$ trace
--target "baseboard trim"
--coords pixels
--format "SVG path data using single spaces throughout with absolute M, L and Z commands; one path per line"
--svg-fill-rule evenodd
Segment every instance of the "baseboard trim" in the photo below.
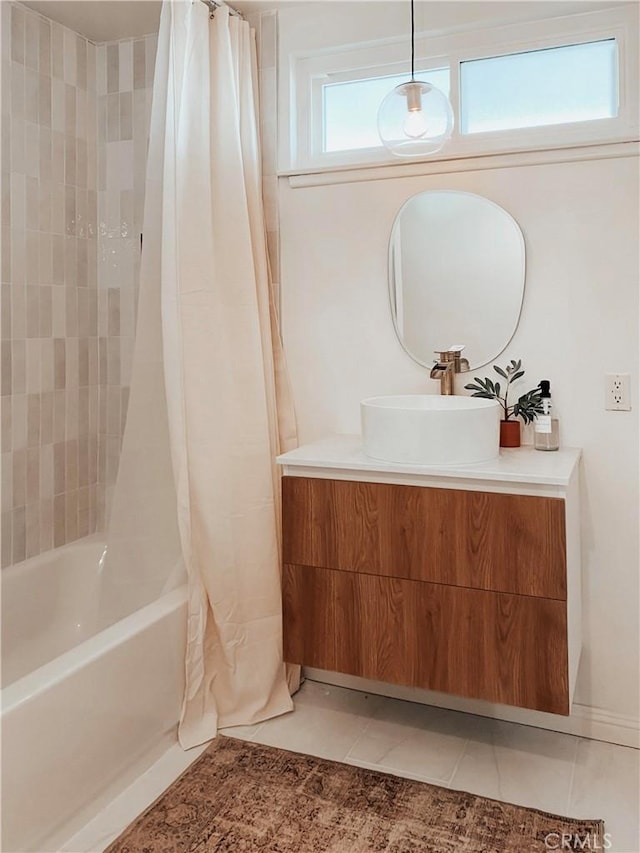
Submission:
M 566 717 L 477 700 L 467 699 L 415 688 L 404 687 L 319 669 L 305 667 L 302 674 L 309 680 L 403 700 L 522 724 L 634 748 L 640 750 L 640 719 L 613 713 L 600 708 L 574 703 L 570 715 Z

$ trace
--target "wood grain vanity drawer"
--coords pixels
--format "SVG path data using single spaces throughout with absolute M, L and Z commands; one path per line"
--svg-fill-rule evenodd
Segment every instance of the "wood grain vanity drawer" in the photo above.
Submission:
M 406 685 L 565 715 L 569 713 L 566 606 L 561 601 L 296 565 L 283 566 L 284 656 L 287 661 L 387 682 Z
M 283 546 L 285 563 L 321 567 L 562 600 L 566 598 L 565 505 L 564 499 L 522 495 L 299 477 L 283 477 Z

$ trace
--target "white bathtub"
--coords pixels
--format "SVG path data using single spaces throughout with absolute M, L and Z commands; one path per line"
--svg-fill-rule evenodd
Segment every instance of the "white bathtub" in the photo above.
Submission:
M 99 597 L 101 543 L 92 537 L 2 570 L 2 815 L 2 851 L 51 851 L 88 821 L 122 784 L 140 774 L 175 738 L 183 692 L 186 627 L 186 587 L 176 589 L 101 631 Z

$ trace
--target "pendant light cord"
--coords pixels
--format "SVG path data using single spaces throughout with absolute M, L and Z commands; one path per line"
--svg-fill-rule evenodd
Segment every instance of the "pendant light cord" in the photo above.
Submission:
M 415 79 L 414 67 L 415 63 L 415 38 L 414 34 L 415 30 L 414 23 L 414 0 L 411 0 L 411 77 L 412 83 Z

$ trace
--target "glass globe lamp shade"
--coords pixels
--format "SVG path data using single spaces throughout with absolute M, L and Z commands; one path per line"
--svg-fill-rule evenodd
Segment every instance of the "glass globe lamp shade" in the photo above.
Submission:
M 394 88 L 381 103 L 378 113 L 378 133 L 385 147 L 394 154 L 401 157 L 413 157 L 433 154 L 441 149 L 451 136 L 454 122 L 453 113 L 449 100 L 443 92 L 431 84 L 419 81 L 410 81 Z

